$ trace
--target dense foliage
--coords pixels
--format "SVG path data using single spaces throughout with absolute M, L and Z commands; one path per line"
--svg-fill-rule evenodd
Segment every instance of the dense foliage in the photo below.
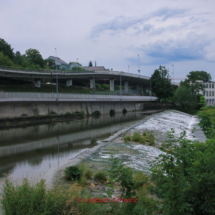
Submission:
M 156 194 L 159 198 L 163 200 L 162 214 L 175 215 L 204 215 L 215 214 L 215 152 L 215 140 L 207 140 L 207 143 L 193 142 L 185 138 L 185 133 L 183 133 L 179 139 L 175 140 L 179 145 L 174 146 L 171 154 L 159 155 L 160 159 L 158 165 L 152 169 L 152 179 L 157 186 L 151 186 L 152 192 Z
M 174 92 L 173 88 L 171 84 L 171 80 L 169 75 L 169 71 L 163 66 L 160 66 L 159 69 L 156 69 L 150 79 L 152 89 L 152 93 L 153 91 L 159 99 L 163 99 L 165 100 L 170 97 L 173 96 L 173 92 Z

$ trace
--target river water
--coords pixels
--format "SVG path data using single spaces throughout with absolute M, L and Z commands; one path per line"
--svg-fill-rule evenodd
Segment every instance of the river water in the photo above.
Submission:
M 98 118 L 87 118 L 80 120 L 76 120 L 64 122 L 60 122 L 41 125 L 29 126 L 14 128 L 0 130 L 0 180 L 4 179 L 6 176 L 19 182 L 25 177 L 32 178 L 46 178 L 53 174 L 54 171 L 60 166 L 64 165 L 72 158 L 73 158 L 88 148 L 94 147 L 97 143 L 97 141 L 108 137 L 124 127 L 129 126 L 142 120 L 146 115 L 142 113 L 132 112 L 124 115 L 122 114 L 117 114 L 113 117 L 106 115 L 101 116 Z

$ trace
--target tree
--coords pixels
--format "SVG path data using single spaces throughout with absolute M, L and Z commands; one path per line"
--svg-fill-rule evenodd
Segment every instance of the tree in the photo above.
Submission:
M 13 63 L 9 58 L 9 57 L 4 55 L 3 52 L 0 52 L 0 65 L 11 66 L 13 65 Z
M 207 82 L 211 81 L 212 78 L 211 77 L 210 73 L 208 73 L 204 71 L 191 71 L 187 76 L 187 78 L 188 80 L 193 82 L 193 83 L 198 80 L 202 80 L 203 82 Z
M 194 142 L 185 138 L 186 133 L 184 132 L 178 140 L 177 138 L 174 142 L 178 144 L 172 148 L 172 154 L 167 154 L 161 155 L 157 165 L 152 170 L 152 180 L 157 186 L 151 186 L 151 191 L 158 195 L 156 196 L 163 200 L 162 214 L 171 215 L 206 215 L 214 214 L 215 208 L 215 167 L 214 163 L 215 157 L 215 140 L 207 140 L 206 143 Z
M 173 96 L 173 87 L 172 87 L 170 78 L 168 70 L 166 70 L 165 66 L 160 66 L 159 69 L 156 69 L 150 79 L 152 88 L 152 90 L 156 95 L 159 99 L 165 99 L 165 100 L 170 97 Z
M 83 65 L 78 62 L 69 62 L 69 65 L 74 64 L 72 63 L 77 64 L 81 67 L 83 67 L 81 66 Z
M 179 86 L 181 87 L 177 88 L 174 94 L 174 98 L 177 106 L 179 110 L 187 112 L 191 112 L 197 108 L 198 104 L 197 99 L 197 97 L 194 93 L 193 95 L 191 89 L 184 86 Z
M 44 61 L 39 51 L 35 49 L 30 49 L 26 50 L 26 54 L 25 52 L 27 60 L 30 62 L 30 65 L 38 65 L 43 68 L 44 66 Z
M 9 57 L 9 59 L 13 61 L 14 57 L 13 48 L 12 50 L 11 45 L 8 44 L 5 40 L 0 38 L 0 52 L 3 52 L 4 55 Z
M 51 69 L 56 69 L 56 67 L 55 60 L 51 59 L 48 59 L 44 60 L 46 66 Z M 48 66 L 47 64 L 48 62 Z
M 93 65 L 91 61 L 89 63 L 89 67 L 92 67 Z
M 208 73 L 204 71 L 191 71 L 187 76 L 187 78 L 183 81 L 182 81 L 180 85 L 182 86 L 182 85 L 186 87 L 191 89 L 192 93 L 199 93 L 199 92 L 204 90 L 204 87 L 202 83 L 197 81 L 209 82 L 212 79 L 210 73 Z
M 23 59 L 23 57 L 19 51 L 17 51 L 14 56 L 14 63 L 20 65 L 22 65 Z

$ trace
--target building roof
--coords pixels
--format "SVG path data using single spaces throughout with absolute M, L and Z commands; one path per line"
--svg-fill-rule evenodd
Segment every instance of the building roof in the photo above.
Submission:
M 105 67 L 103 66 L 97 66 L 95 67 L 82 67 L 85 69 L 91 71 L 109 71 L 109 69 L 105 69 Z
M 47 58 L 50 59 L 54 60 L 57 65 L 64 65 L 69 66 L 69 64 L 68 64 L 64 61 L 58 57 L 51 56 Z

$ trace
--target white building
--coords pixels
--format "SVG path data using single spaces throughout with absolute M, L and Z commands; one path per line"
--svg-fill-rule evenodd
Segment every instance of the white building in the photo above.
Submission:
M 202 92 L 203 91 L 199 92 L 205 96 L 205 98 L 207 105 L 215 105 L 215 83 L 202 83 L 205 87 L 204 91 Z

